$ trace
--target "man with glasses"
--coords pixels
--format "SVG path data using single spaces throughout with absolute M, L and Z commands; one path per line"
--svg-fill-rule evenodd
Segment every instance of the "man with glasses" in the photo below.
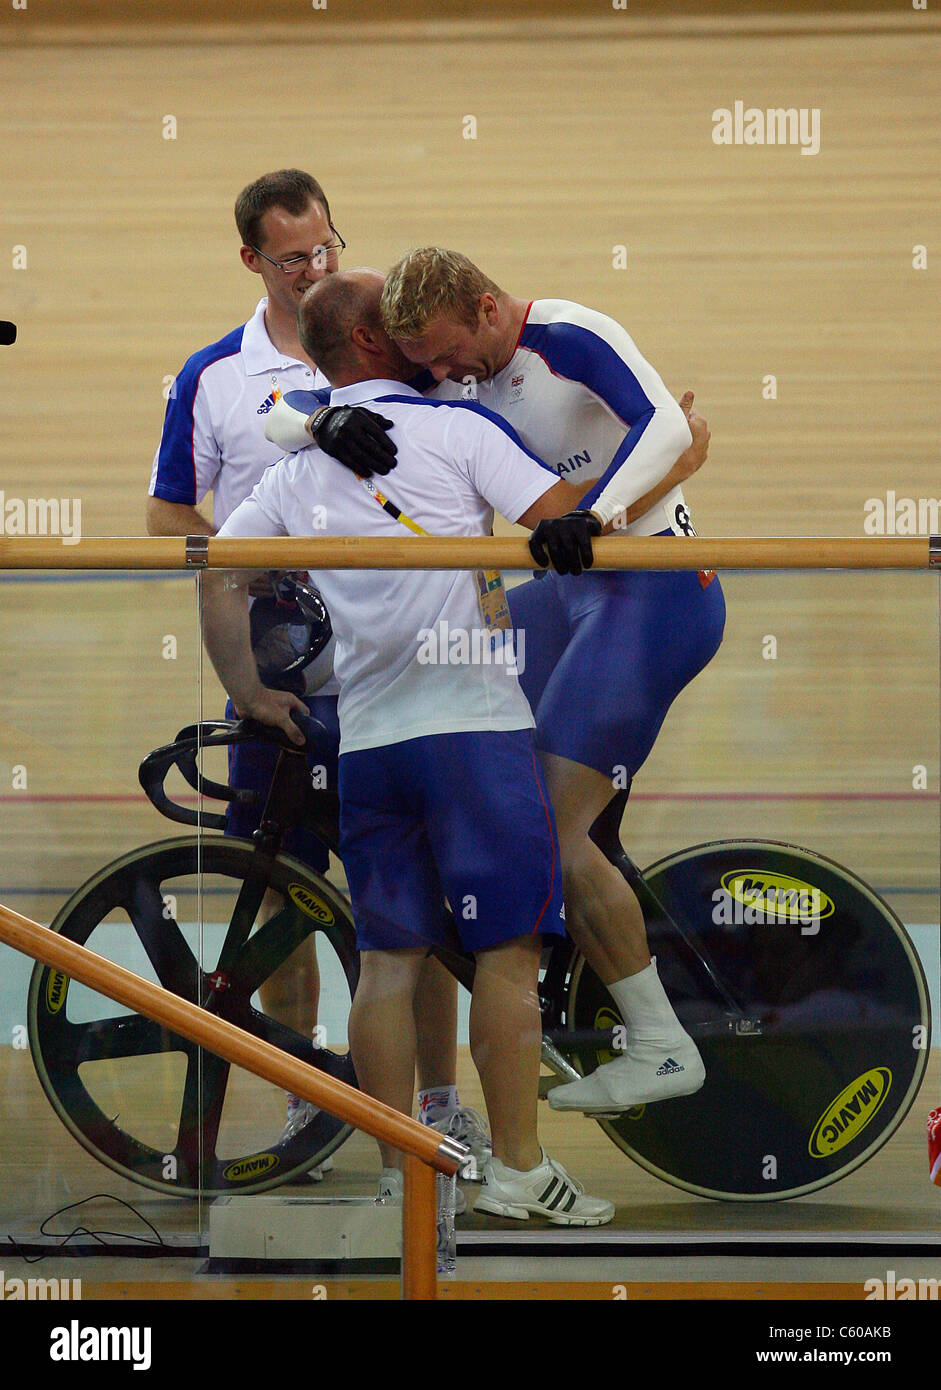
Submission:
M 320 184 L 308 173 L 291 169 L 267 173 L 243 189 L 235 203 L 235 220 L 242 242 L 240 254 L 245 268 L 260 277 L 266 292 L 249 321 L 191 356 L 176 377 L 168 401 L 161 440 L 154 461 L 147 507 L 147 531 L 159 535 L 215 534 L 282 452 L 264 438 L 264 421 L 278 396 L 289 389 L 318 387 L 327 384 L 297 339 L 297 307 L 306 289 L 337 268 L 344 243 L 332 224 L 328 201 Z M 311 937 L 260 990 L 263 1007 L 271 1015 L 309 1037 L 316 1027 L 319 986 L 316 951 Z M 257 827 L 277 757 L 273 744 L 241 744 L 230 750 L 229 785 L 260 792 L 257 806 L 229 805 L 227 832 L 248 839 Z M 336 687 L 328 650 L 324 656 L 327 680 L 307 703 L 312 714 L 334 735 L 317 756 L 334 786 L 336 763 Z M 287 836 L 283 847 L 322 873 L 329 868 L 329 851 L 311 833 L 298 829 Z M 310 1119 L 310 1107 L 297 1097 L 289 1097 L 285 1139 Z M 280 906 L 277 895 L 267 895 L 262 911 L 267 918 Z M 313 690 L 319 677 L 317 661 L 307 672 L 307 690 Z M 212 520 L 198 509 L 212 493 Z M 271 582 L 261 579 L 252 590 L 264 594 Z
M 332 226 L 327 199 L 317 181 L 303 171 L 287 170 L 265 175 L 243 190 L 235 205 L 236 222 L 242 239 L 241 260 L 248 270 L 261 277 L 266 293 L 248 322 L 191 356 L 177 376 L 169 397 L 161 442 L 155 458 L 147 510 L 148 530 L 153 534 L 214 534 L 226 517 L 251 490 L 264 468 L 281 454 L 264 439 L 264 417 L 285 390 L 327 385 L 300 345 L 297 332 L 297 307 L 306 289 L 337 268 L 343 243 Z M 213 497 L 213 518 L 210 522 L 197 508 L 211 490 Z

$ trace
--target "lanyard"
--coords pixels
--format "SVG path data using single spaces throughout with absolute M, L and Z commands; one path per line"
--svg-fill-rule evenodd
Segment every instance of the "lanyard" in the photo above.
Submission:
M 475 570 L 479 607 L 483 623 L 487 629 L 510 629 L 510 616 L 501 574 L 498 570 Z M 417 535 L 426 536 L 430 534 L 406 514 L 390 499 L 383 494 L 371 479 L 360 477 L 362 484 L 389 515 Z

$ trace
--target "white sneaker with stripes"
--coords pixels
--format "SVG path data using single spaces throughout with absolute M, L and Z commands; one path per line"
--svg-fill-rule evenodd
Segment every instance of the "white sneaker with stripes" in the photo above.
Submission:
M 290 1094 L 287 1101 L 287 1114 L 285 1124 L 277 1142 L 281 1143 L 292 1139 L 306 1127 L 321 1112 L 313 1104 Z M 322 1181 L 326 1173 L 334 1169 L 333 1159 L 329 1157 L 320 1164 L 308 1170 L 305 1178 L 315 1182 Z
M 528 1220 L 531 1215 L 545 1216 L 552 1224 L 571 1226 L 594 1226 L 606 1224 L 612 1220 L 615 1210 L 613 1204 L 603 1199 L 586 1196 L 582 1187 L 568 1175 L 559 1163 L 553 1160 L 542 1149 L 542 1161 L 537 1167 L 525 1172 L 507 1168 L 500 1160 L 492 1158 L 484 1169 L 481 1192 L 474 1206 L 474 1212 L 493 1214 L 519 1220 Z
M 459 1176 L 464 1180 L 479 1182 L 486 1164 L 492 1157 L 492 1144 L 484 1122 L 477 1112 L 467 1107 L 461 1107 L 446 1119 L 435 1122 L 430 1126 L 442 1134 L 453 1138 L 469 1148 L 470 1158 Z
M 383 1167 L 381 1172 L 376 1201 L 385 1204 L 401 1204 L 404 1196 L 404 1178 L 401 1169 Z

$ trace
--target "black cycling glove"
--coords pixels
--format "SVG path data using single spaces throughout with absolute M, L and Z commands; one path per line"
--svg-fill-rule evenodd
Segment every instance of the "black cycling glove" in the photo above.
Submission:
M 320 411 L 315 417 L 311 433 L 318 446 L 342 464 L 362 477 L 370 477 L 374 473 L 386 475 L 396 466 L 396 445 L 385 432 L 393 427 L 394 422 L 360 406 L 334 406 Z
M 529 538 L 530 553 L 538 566 L 545 567 L 550 563 L 558 573 L 578 575 L 593 565 L 592 537 L 602 533 L 602 522 L 589 510 L 576 510 L 559 518 L 545 519 L 539 522 Z

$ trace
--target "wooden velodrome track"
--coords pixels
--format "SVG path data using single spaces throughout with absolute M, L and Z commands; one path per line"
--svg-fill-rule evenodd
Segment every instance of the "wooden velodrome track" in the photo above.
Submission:
M 514 294 L 577 299 L 618 317 L 677 394 L 691 386 L 714 432 L 710 460 L 687 490 L 698 531 L 711 534 L 860 535 L 870 499 L 938 497 L 937 420 L 929 379 L 936 350 L 938 17 L 886 6 L 828 21 L 799 6 L 708 20 L 670 6 L 592 19 L 574 6 L 570 18 L 465 6 L 454 30 L 415 7 L 405 25 L 270 9 L 271 25 L 229 23 L 175 26 L 173 5 L 118 28 L 102 4 L 80 25 L 42 21 L 35 6 L 2 14 L 0 314 L 19 323 L 16 347 L 1 350 L 0 488 L 7 498 L 80 498 L 85 535 L 138 534 L 167 382 L 189 353 L 246 319 L 257 295 L 238 259 L 231 207 L 237 190 L 263 170 L 299 164 L 322 180 L 349 248 L 346 264 L 388 265 L 409 245 L 435 241 L 463 249 Z M 937 988 L 938 854 L 938 580 L 927 575 L 728 575 L 729 625 L 721 656 L 679 701 L 639 783 L 623 832 L 640 863 L 685 844 L 738 833 L 805 842 L 853 867 L 885 893 L 907 923 L 924 924 Z M 220 713 L 219 689 L 207 671 L 199 706 L 197 613 L 190 579 L 45 581 L 0 576 L 0 901 L 47 922 L 70 890 L 114 855 L 173 832 L 137 794 L 136 763 L 187 721 Z M 938 1101 L 937 1061 L 907 1123 L 884 1152 L 837 1188 L 794 1203 L 744 1209 L 702 1202 L 657 1183 L 617 1153 L 594 1126 L 546 1116 L 545 1138 L 584 1182 L 619 1203 L 618 1227 L 634 1233 L 937 1232 L 937 1193 L 925 1182 L 924 1114 Z M 206 1216 L 106 1175 L 62 1130 L 35 1083 L 27 1052 L 5 1045 L 0 1050 L 0 1212 L 21 1236 L 57 1207 L 101 1189 L 122 1195 L 170 1231 L 191 1232 Z M 745 106 L 819 109 L 821 149 L 714 144 L 713 110 Z M 339 1191 L 369 1191 L 376 1165 L 370 1145 L 356 1137 L 338 1159 Z M 4 1044 L 23 1021 L 22 992 L 8 987 L 0 1020 Z M 26 977 L 3 949 L 7 979 Z

